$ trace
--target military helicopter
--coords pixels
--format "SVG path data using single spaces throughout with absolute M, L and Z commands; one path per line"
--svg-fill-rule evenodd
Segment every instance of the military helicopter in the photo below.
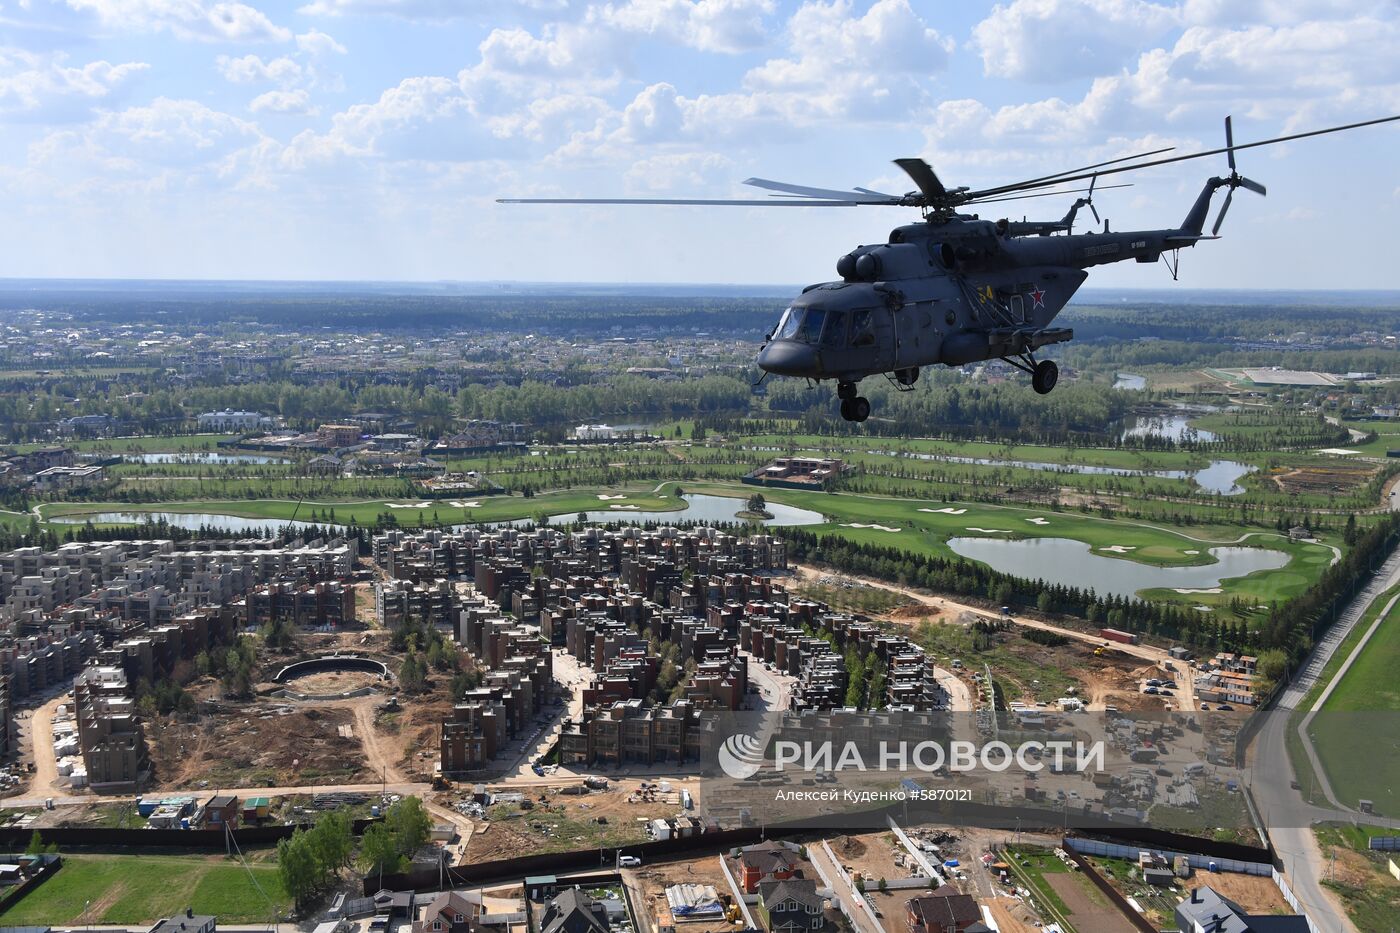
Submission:
M 1056 362 L 1035 357 L 1037 350 L 1073 339 L 1073 330 L 1051 325 L 1095 265 L 1132 260 L 1141 264 L 1165 261 L 1174 280 L 1179 272 L 1179 250 L 1217 237 L 1238 187 L 1265 196 L 1265 186 L 1237 173 L 1236 151 L 1400 120 L 1399 115 L 1235 145 L 1230 116 L 1225 118 L 1225 147 L 1156 159 L 1172 149 L 1159 149 L 1014 183 L 976 190 L 946 187 L 928 163 L 915 157 L 894 160 L 917 188 L 900 196 L 861 188 L 842 192 L 750 177 L 744 184 L 775 192 L 766 199 L 502 198 L 499 203 L 823 207 L 893 206 L 920 209 L 923 221 L 894 228 L 884 244 L 860 246 L 839 258 L 835 268 L 841 280 L 808 286 L 792 301 L 762 345 L 756 363 L 768 374 L 836 381 L 841 416 L 859 423 L 870 417 L 870 404 L 856 389 L 863 377 L 885 375 L 899 390 L 912 390 L 923 366 L 956 366 L 997 358 L 1029 374 L 1034 392 L 1047 395 L 1058 382 Z M 1099 178 L 1224 153 L 1230 174 L 1207 179 L 1179 227 L 1111 233 L 1105 219 L 1101 231 L 1073 234 L 1077 212 L 1086 206 L 1100 220 L 1092 199 Z M 958 210 L 972 205 L 1085 192 L 1060 221 L 990 221 Z M 1214 194 L 1222 187 L 1228 191 L 1208 235 L 1204 233 Z M 1088 180 L 1088 189 L 1058 186 Z

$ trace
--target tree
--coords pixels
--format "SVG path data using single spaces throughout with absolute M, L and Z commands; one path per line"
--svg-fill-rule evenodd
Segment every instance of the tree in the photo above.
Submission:
M 400 685 L 407 693 L 418 693 L 424 689 L 426 677 L 426 666 L 411 649 L 401 664 L 399 672 Z
M 393 837 L 384 823 L 376 823 L 368 828 L 361 837 L 360 850 L 360 864 L 368 873 L 395 873 L 399 868 L 401 857 L 395 846 Z
M 315 857 L 306 839 L 307 832 L 298 828 L 291 837 L 280 840 L 277 846 L 277 864 L 283 885 L 298 907 L 302 907 L 318 888 L 318 874 Z
M 760 493 L 755 492 L 748 497 L 746 505 L 746 509 L 751 512 L 762 512 L 766 510 L 766 498 Z
M 391 805 L 386 812 L 384 822 L 394 841 L 396 851 L 401 855 L 408 856 L 428 841 L 431 829 L 432 821 L 421 800 L 415 796 L 408 796 Z

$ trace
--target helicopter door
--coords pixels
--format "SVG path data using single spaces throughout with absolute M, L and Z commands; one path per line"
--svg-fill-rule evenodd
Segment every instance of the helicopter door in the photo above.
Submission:
M 1021 323 L 1027 323 L 1023 297 L 1020 293 L 1009 296 L 1009 307 L 1012 320 Z

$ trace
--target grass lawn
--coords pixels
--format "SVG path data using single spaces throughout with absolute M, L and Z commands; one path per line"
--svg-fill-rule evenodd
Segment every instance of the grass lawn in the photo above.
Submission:
M 1400 663 L 1400 601 L 1396 602 L 1310 725 L 1310 735 L 1338 800 L 1353 807 L 1360 798 L 1374 801 L 1377 812 L 1392 815 L 1400 812 L 1400 715 L 1400 683 L 1395 673 Z M 1379 598 L 1355 629 L 1357 640 L 1396 594 L 1394 590 Z M 1349 655 L 1350 643 L 1343 648 Z
M 176 512 L 234 516 L 283 522 L 296 514 L 299 520 L 308 520 L 335 511 L 334 521 L 343 524 L 353 521 L 372 525 L 381 514 L 393 514 L 401 525 L 412 526 L 419 522 L 451 524 L 529 518 L 543 513 L 569 520 L 579 511 L 609 510 L 613 506 L 633 505 L 638 508 L 618 512 L 676 510 L 681 504 L 673 497 L 653 495 L 654 483 L 644 487 L 624 487 L 556 492 L 526 498 L 519 496 L 484 496 L 441 499 L 379 499 L 355 501 L 301 501 L 287 499 L 197 500 L 135 505 L 127 503 L 53 503 L 40 507 L 45 518 L 111 512 Z M 602 495 L 615 497 L 603 501 Z
M 192 907 L 196 913 L 217 915 L 220 922 L 266 922 L 270 915 L 267 897 L 284 913 L 291 903 L 274 865 L 266 861 L 249 863 L 255 883 L 241 864 L 219 856 L 111 855 L 65 855 L 63 868 L 22 900 L 0 914 L 0 922 L 8 926 L 69 924 L 74 923 L 145 925 Z M 85 917 L 84 904 L 92 902 Z
M 1348 443 L 1343 446 L 1347 449 L 1356 450 L 1367 456 L 1378 457 L 1385 457 L 1388 450 L 1400 450 L 1400 421 L 1366 420 L 1368 421 L 1342 421 L 1345 426 L 1359 431 L 1375 433 L 1377 437 L 1372 441 L 1361 443 Z
M 1062 898 L 1045 879 L 1045 874 L 1067 874 L 1069 870 L 1052 851 L 1041 847 L 1027 846 L 1006 846 L 1003 851 L 1007 861 L 1015 868 L 1014 874 L 1028 881 L 1038 903 L 1049 907 L 1050 919 L 1058 918 L 1068 923 L 1072 915 Z M 1066 927 L 1068 933 L 1073 933 L 1074 927 Z

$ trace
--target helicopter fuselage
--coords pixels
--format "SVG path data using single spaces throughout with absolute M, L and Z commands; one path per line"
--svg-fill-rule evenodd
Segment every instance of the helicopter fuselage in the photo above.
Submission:
M 771 374 L 853 383 L 869 375 L 889 373 L 917 375 L 917 367 L 939 364 L 958 366 L 975 361 L 1018 356 L 1072 338 L 1072 331 L 1050 325 L 1087 277 L 1086 267 L 1120 261 L 1155 262 L 1163 252 L 1195 241 L 1181 229 L 1032 237 L 1002 235 L 996 222 L 958 218 L 941 224 L 911 224 L 896 229 L 886 244 L 860 247 L 837 262 L 843 280 L 807 286 L 791 303 L 758 356 L 758 367 Z

